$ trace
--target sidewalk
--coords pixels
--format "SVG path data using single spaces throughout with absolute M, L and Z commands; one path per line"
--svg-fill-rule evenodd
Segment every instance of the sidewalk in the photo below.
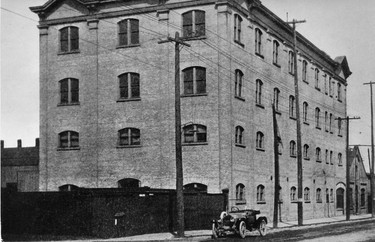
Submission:
M 164 233 L 148 234 L 133 236 L 118 238 L 114 238 L 101 241 L 167 241 L 165 240 L 174 241 L 199 241 L 203 240 L 210 239 L 212 234 L 211 230 L 198 230 L 194 231 L 185 231 L 185 238 L 176 238 L 173 234 L 169 233 Z M 346 216 L 338 216 L 336 217 L 324 218 L 304 220 L 304 226 L 297 226 L 299 222 L 295 221 L 279 222 L 278 224 L 278 228 L 272 228 L 272 223 L 268 223 L 268 233 L 273 233 L 281 230 L 290 229 L 303 229 L 313 225 L 316 226 L 323 226 L 327 224 L 341 222 L 346 222 Z M 360 215 L 351 215 L 348 222 L 358 220 L 367 219 L 371 219 L 371 214 L 362 214 Z

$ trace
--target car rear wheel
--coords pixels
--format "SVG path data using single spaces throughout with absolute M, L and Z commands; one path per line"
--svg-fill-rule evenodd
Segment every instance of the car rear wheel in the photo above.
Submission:
M 267 233 L 267 229 L 266 224 L 267 224 L 265 220 L 263 218 L 260 222 L 259 227 L 259 231 L 261 236 L 265 236 Z
M 246 234 L 246 225 L 244 221 L 241 221 L 239 227 L 239 234 L 241 238 L 245 238 Z
M 215 224 L 216 223 L 212 223 L 212 238 L 217 239 L 218 237 L 217 228 Z

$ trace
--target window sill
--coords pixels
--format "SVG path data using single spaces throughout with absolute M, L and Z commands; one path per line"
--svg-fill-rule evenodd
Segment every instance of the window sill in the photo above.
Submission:
M 246 204 L 246 200 L 236 200 L 235 203 L 237 205 Z
M 263 148 L 258 148 L 257 146 L 256 150 L 260 151 L 265 152 L 265 149 Z
M 237 147 L 246 148 L 246 146 L 245 145 L 236 143 L 235 146 Z
M 343 137 L 343 135 L 339 134 L 338 135 L 339 137 Z
M 275 110 L 275 113 L 279 115 L 281 115 L 281 112 L 277 110 Z
M 315 203 L 322 203 L 322 201 L 318 201 Z
M 321 129 L 321 127 L 317 126 L 316 125 L 316 129 L 322 130 Z
M 266 201 L 257 201 L 257 204 L 266 204 Z
M 309 157 L 305 157 L 302 159 L 306 160 L 310 160 L 310 158 Z
M 74 103 L 60 103 L 57 105 L 58 107 L 63 106 L 78 106 L 81 104 L 78 102 Z
M 303 124 L 308 125 L 310 125 L 308 122 L 304 121 Z
M 195 146 L 204 145 L 208 145 L 208 142 L 193 142 L 191 143 L 182 143 L 182 146 Z
M 318 87 L 315 87 L 316 90 L 320 91 L 322 90 Z
M 311 203 L 311 201 L 309 200 L 303 202 L 307 203 Z
M 191 97 L 202 96 L 206 96 L 209 94 L 205 93 L 200 93 L 196 94 L 183 94 L 179 97 Z
M 235 98 L 241 100 L 241 101 L 245 101 L 246 100 L 242 97 L 235 95 Z
M 80 50 L 75 50 L 73 51 L 69 51 L 63 52 L 61 51 L 56 54 L 58 55 L 62 55 L 75 54 L 79 54 L 80 52 Z
M 293 76 L 294 76 L 294 73 L 289 71 L 289 74 Z
M 132 44 L 128 45 L 120 45 L 116 46 L 116 50 L 117 49 L 127 48 L 140 47 L 140 44 Z
M 257 52 L 255 54 L 261 58 L 264 59 L 264 56 L 261 54 Z
M 293 120 L 297 120 L 296 117 L 290 116 L 289 118 Z
M 241 46 L 243 49 L 245 46 L 245 45 L 239 41 L 238 40 L 234 40 L 234 42 Z
M 294 155 L 290 155 L 291 158 L 296 158 L 298 156 Z
M 333 134 L 333 131 L 328 132 L 331 134 Z
M 115 147 L 118 149 L 129 148 L 140 148 L 143 146 L 141 145 L 121 145 L 123 146 L 119 145 Z
M 202 35 L 200 36 L 196 36 L 182 37 L 181 39 L 185 41 L 189 41 L 200 40 L 207 39 L 207 36 L 206 35 Z
M 128 102 L 137 101 L 141 101 L 141 98 L 132 98 L 124 99 L 126 98 L 120 99 L 122 98 L 119 99 L 115 102 Z
M 303 82 L 306 82 L 304 83 L 309 84 L 309 82 L 307 80 L 303 80 Z
M 325 132 L 329 133 L 328 132 L 330 131 L 326 129 Z
M 342 103 L 342 101 L 343 100 L 339 99 L 337 101 Z
M 69 147 L 65 148 L 57 148 L 57 151 L 67 151 L 80 150 L 80 147 Z
M 316 162 L 322 163 L 322 161 L 320 160 L 316 160 Z
M 340 167 L 343 167 L 343 165 L 341 164 L 337 165 Z
M 296 200 L 292 200 L 291 203 L 296 203 L 297 205 L 298 201 Z
M 265 107 L 261 104 L 256 103 L 256 106 L 260 108 L 265 109 Z
M 282 67 L 278 64 L 274 62 L 273 61 L 273 65 L 279 68 L 280 68 Z

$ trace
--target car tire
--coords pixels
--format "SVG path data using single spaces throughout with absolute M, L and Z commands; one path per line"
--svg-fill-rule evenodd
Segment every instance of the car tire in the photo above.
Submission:
M 262 237 L 266 235 L 267 233 L 267 229 L 266 224 L 267 224 L 265 220 L 263 219 L 262 218 L 259 224 L 259 228 L 260 236 L 262 236 Z
M 219 237 L 217 231 L 217 229 L 215 223 L 212 223 L 212 237 L 213 239 L 217 239 Z
M 238 227 L 240 237 L 243 238 L 247 237 L 246 236 L 246 225 L 244 221 L 241 221 L 239 225 L 239 229 Z

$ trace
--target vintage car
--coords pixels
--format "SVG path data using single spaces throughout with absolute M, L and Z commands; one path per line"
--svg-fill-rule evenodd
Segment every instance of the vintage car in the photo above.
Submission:
M 267 225 L 267 220 L 266 216 L 262 216 L 259 210 L 255 210 L 249 209 L 241 210 L 236 207 L 232 207 L 230 212 L 222 212 L 219 220 L 213 220 L 212 227 L 212 237 L 216 238 L 225 236 L 229 234 L 239 234 L 244 239 L 247 231 L 259 230 L 261 236 L 265 236 L 267 232 L 266 223 Z

